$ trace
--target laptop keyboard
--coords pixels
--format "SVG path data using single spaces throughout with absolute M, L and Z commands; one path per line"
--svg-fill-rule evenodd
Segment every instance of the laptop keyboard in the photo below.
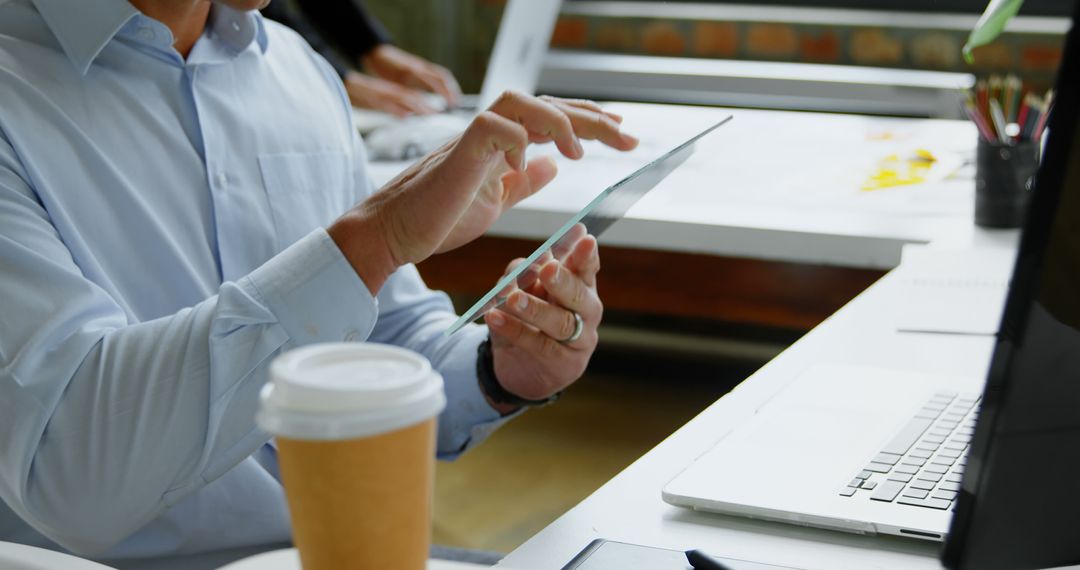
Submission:
M 958 494 L 971 438 L 973 434 L 978 413 L 979 397 L 942 391 L 935 394 L 894 437 L 838 494 L 845 497 L 867 497 L 871 500 L 942 510 L 951 508 Z

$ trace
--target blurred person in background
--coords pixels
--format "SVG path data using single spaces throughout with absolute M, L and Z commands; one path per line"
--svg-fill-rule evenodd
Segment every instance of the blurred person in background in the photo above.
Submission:
M 394 46 L 387 31 L 358 0 L 294 0 L 290 2 L 279 0 L 262 9 L 263 15 L 293 28 L 321 55 L 330 63 L 341 78 L 353 106 L 387 112 L 399 116 L 431 114 L 441 110 L 432 104 L 425 92 L 438 94 L 450 108 L 460 103 L 461 90 L 452 73 L 445 68 Z

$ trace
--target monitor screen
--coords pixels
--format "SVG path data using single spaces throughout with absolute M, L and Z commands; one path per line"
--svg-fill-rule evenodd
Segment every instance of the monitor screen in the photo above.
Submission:
M 1067 38 L 1043 160 L 1036 179 L 1003 319 L 1000 327 L 954 518 L 941 558 L 948 568 L 1041 568 L 1080 563 L 1080 431 L 1080 141 L 1077 126 L 1080 96 L 1080 44 L 1074 11 L 1073 26 Z

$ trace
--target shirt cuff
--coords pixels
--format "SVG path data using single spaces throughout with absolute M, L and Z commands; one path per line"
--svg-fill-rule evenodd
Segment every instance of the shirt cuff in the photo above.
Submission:
M 361 341 L 367 339 L 374 327 L 378 314 L 378 302 L 324 229 L 317 229 L 298 241 L 252 272 L 247 277 L 257 296 L 276 317 L 294 344 L 299 346 L 322 342 Z
M 483 441 L 506 422 L 522 413 L 524 409 L 503 416 L 490 405 L 480 387 L 476 371 L 478 346 L 488 335 L 487 326 L 469 325 L 453 335 L 463 337 L 452 350 L 457 354 L 445 359 L 440 369 L 447 387 L 447 406 L 439 419 L 438 458 L 445 460 L 453 460 L 472 447 Z

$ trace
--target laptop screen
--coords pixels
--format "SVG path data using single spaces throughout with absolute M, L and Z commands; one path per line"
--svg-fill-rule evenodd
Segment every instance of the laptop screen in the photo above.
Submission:
M 510 0 L 506 5 L 485 75 L 477 105 L 477 110 L 487 109 L 505 90 L 514 90 L 534 94 L 562 2 L 561 0 Z
M 1035 184 L 1005 311 L 996 344 L 961 491 L 942 559 L 947 567 L 988 569 L 1049 567 L 1080 563 L 1080 538 L 1076 522 L 1080 514 L 1080 131 L 1076 128 L 1080 112 L 1080 41 L 1075 13 L 1058 76 L 1057 95 L 1044 156 Z

